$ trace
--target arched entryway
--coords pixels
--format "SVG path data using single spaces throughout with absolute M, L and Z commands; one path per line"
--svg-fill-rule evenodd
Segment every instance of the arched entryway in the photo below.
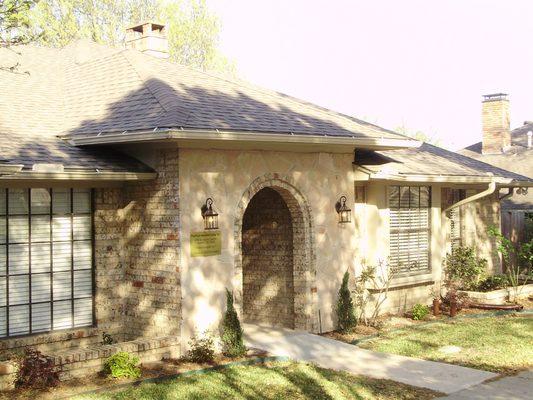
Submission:
M 244 214 L 242 225 L 242 260 L 243 282 L 243 318 L 245 322 L 266 324 L 277 327 L 294 328 L 294 287 L 293 264 L 293 230 L 291 214 L 287 205 L 282 197 L 276 190 L 267 187 L 260 190 L 251 200 Z
M 235 264 L 233 284 L 235 289 L 235 305 L 245 322 L 257 323 L 316 332 L 318 328 L 318 314 L 313 225 L 310 208 L 305 198 L 296 188 L 289 177 L 282 177 L 276 174 L 268 174 L 254 180 L 245 191 L 238 205 L 238 213 L 235 222 Z

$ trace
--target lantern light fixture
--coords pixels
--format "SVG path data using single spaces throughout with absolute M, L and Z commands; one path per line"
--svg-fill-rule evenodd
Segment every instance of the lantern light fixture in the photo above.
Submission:
M 213 198 L 207 198 L 206 202 L 202 207 L 202 216 L 204 220 L 204 230 L 214 230 L 218 229 L 218 214 L 214 211 L 212 206 L 213 202 Z
M 335 208 L 338 214 L 339 221 L 338 219 L 339 224 L 351 223 L 351 209 L 346 206 L 346 202 L 347 200 L 346 196 L 342 195 L 336 204 Z

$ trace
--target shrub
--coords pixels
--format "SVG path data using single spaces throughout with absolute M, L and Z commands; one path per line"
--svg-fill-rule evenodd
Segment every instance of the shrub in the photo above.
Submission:
M 16 377 L 15 384 L 16 388 L 46 388 L 56 386 L 59 382 L 59 376 L 52 357 L 46 356 L 39 351 L 32 348 L 27 348 L 24 353 L 24 355 L 19 361 L 19 366 Z
M 356 326 L 357 322 L 355 314 L 355 311 L 350 291 L 348 287 L 349 277 L 349 273 L 345 272 L 339 292 L 336 311 L 337 311 L 338 327 L 339 331 L 346 331 Z
M 227 305 L 226 310 L 222 324 L 222 337 L 221 337 L 223 348 L 223 354 L 229 357 L 239 357 L 245 354 L 246 350 L 243 340 L 243 333 L 238 316 L 233 303 L 233 293 L 226 289 L 226 301 Z
M 503 274 L 499 274 L 497 275 L 490 276 L 479 282 L 479 283 L 476 289 L 477 290 L 482 292 L 486 292 L 490 291 L 504 288 L 509 286 L 510 284 L 509 280 L 507 275 Z
M 214 341 L 211 335 L 207 331 L 203 333 L 203 337 L 199 338 L 196 334 L 189 340 L 189 344 L 190 348 L 187 354 L 187 359 L 192 362 L 199 363 L 209 363 L 214 361 Z
M 412 319 L 415 320 L 423 320 L 430 312 L 429 307 L 425 305 L 421 304 L 417 304 L 413 306 L 412 311 Z
M 485 259 L 476 257 L 474 248 L 465 246 L 461 246 L 453 249 L 451 255 L 449 252 L 446 256 L 445 265 L 445 271 L 447 280 L 459 287 L 467 290 L 475 288 L 482 277 L 485 273 L 487 266 L 487 260 Z
M 109 376 L 109 375 L 115 378 L 136 378 L 140 377 L 141 373 L 140 369 L 137 365 L 139 362 L 139 358 L 127 352 L 121 351 L 123 352 L 118 352 L 107 358 L 104 364 L 104 373 Z

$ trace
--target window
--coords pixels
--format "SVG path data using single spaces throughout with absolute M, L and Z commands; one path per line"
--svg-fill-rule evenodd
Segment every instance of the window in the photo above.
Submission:
M 0 337 L 8 337 L 83 326 L 93 325 L 93 255 L 91 190 L 85 189 L 0 189 Z
M 462 212 L 460 207 L 455 207 L 448 212 L 448 216 L 450 220 L 450 236 L 451 248 L 454 249 L 462 245 Z M 452 205 L 462 200 L 466 197 L 465 194 L 465 190 L 457 189 L 450 189 L 450 198 Z
M 389 186 L 390 228 L 390 266 L 396 274 L 419 273 L 430 271 L 429 254 L 430 224 L 429 215 L 431 200 L 431 192 L 429 187 Z

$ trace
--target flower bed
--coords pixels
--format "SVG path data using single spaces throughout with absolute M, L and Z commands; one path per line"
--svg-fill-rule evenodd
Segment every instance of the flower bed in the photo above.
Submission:
M 505 288 L 485 292 L 461 290 L 457 292 L 468 296 L 469 300 L 475 303 L 484 304 L 491 304 L 495 305 L 504 304 L 508 301 L 514 301 L 514 289 L 509 287 Z M 533 284 L 528 284 L 519 289 L 518 299 L 527 298 L 533 294 Z

